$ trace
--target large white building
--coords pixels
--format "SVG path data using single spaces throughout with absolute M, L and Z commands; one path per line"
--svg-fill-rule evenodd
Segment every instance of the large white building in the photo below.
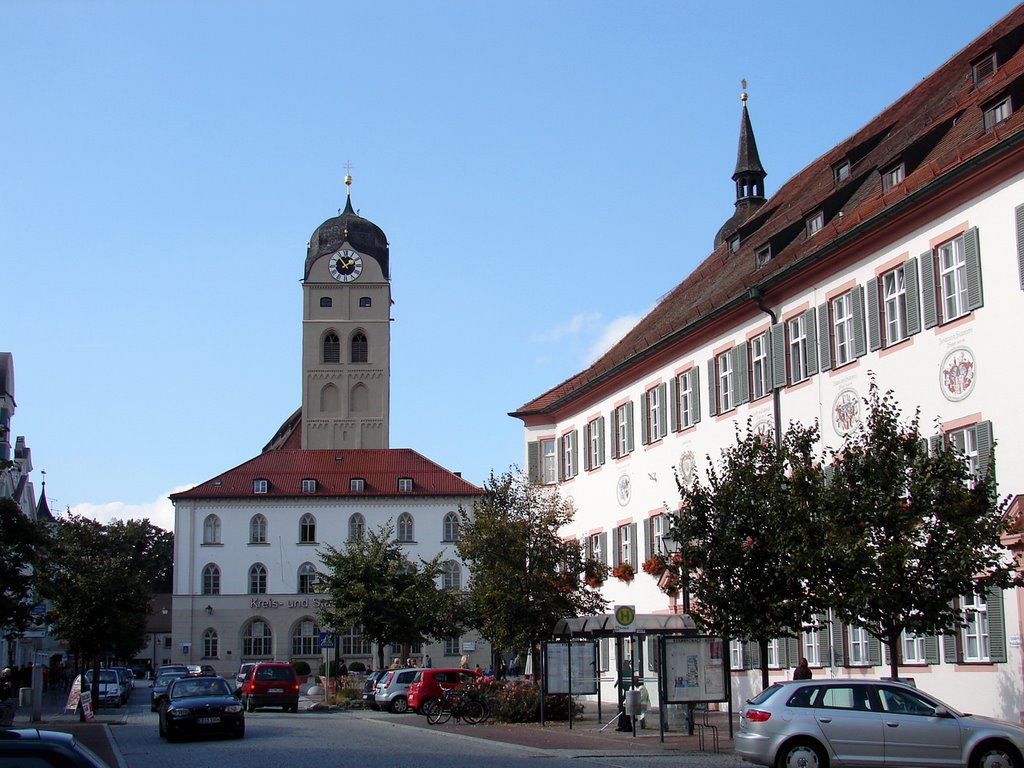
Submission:
M 315 575 L 321 567 L 319 549 L 328 544 L 342 550 L 348 540 L 391 523 L 411 562 L 444 553 L 443 587 L 459 588 L 469 577 L 455 550 L 459 506 L 469 507 L 482 490 L 412 450 L 389 448 L 390 348 L 391 301 L 388 242 L 381 228 L 356 214 L 349 199 L 343 212 L 316 228 L 308 247 L 302 284 L 302 403 L 258 456 L 189 490 L 174 495 L 175 539 L 171 660 L 178 662 L 210 664 L 226 675 L 246 660 L 306 660 L 314 669 L 321 652 L 316 610 L 322 598 L 314 592 Z M 430 653 L 435 665 L 456 665 L 463 654 L 486 664 L 491 651 L 469 635 L 409 649 L 417 657 Z M 376 662 L 375 651 L 355 627 L 338 640 L 339 654 L 348 661 Z
M 872 374 L 909 411 L 919 407 L 923 430 L 937 424 L 944 439 L 957 443 L 978 466 L 998 458 L 999 493 L 1017 499 L 1024 488 L 1024 412 L 1018 399 L 1024 365 L 1012 349 L 1015 320 L 1024 310 L 1024 8 L 1017 8 L 849 138 L 814 160 L 769 198 L 744 98 L 736 172 L 736 211 L 716 235 L 712 253 L 623 339 L 590 367 L 526 403 L 513 414 L 524 422 L 524 456 L 536 481 L 556 484 L 578 509 L 570 534 L 608 563 L 631 562 L 638 572 L 631 584 L 609 578 L 602 589 L 611 603 L 635 605 L 640 613 L 678 612 L 682 605 L 639 568 L 645 557 L 663 547 L 667 516 L 678 508 L 676 473 L 686 483 L 734 440 L 736 423 L 772 430 L 793 421 L 820 424 L 823 444 L 837 447 L 858 417 Z M 904 639 L 900 674 L 966 710 L 1015 720 L 1024 717 L 1020 592 L 961 597 L 968 625 L 953 635 Z M 880 645 L 858 628 L 822 618 L 819 630 L 773 643 L 769 650 L 773 679 L 789 677 L 799 655 L 808 657 L 818 676 L 887 676 Z M 734 642 L 731 652 L 734 705 L 760 688 L 754 649 Z M 649 681 L 654 679 L 651 647 L 642 659 Z

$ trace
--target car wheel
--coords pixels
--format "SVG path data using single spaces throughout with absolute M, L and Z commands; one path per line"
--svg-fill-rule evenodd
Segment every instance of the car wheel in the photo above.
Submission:
M 233 733 L 233 737 L 237 739 L 242 739 L 245 733 L 245 729 L 244 724 Z
M 246 711 L 251 713 L 255 711 L 255 705 L 254 701 L 251 697 L 247 697 L 245 701 L 245 707 Z
M 294 702 L 296 703 L 291 704 L 289 710 L 293 713 L 297 713 L 298 711 L 298 702 Z
M 986 742 L 976 748 L 971 758 L 970 764 L 971 768 L 1021 768 L 1021 757 L 1018 752 L 1009 745 L 1003 742 Z
M 407 698 L 399 696 L 392 700 L 389 707 L 389 711 L 395 714 L 402 714 L 408 711 L 408 707 Z
M 798 740 L 787 743 L 779 752 L 776 759 L 776 768 L 828 768 L 828 758 L 820 745 L 813 741 L 807 740 Z

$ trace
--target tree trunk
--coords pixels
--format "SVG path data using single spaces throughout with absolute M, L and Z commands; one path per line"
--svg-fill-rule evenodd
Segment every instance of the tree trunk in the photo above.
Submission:
M 759 638 L 758 643 L 762 686 L 764 690 L 769 687 L 769 679 L 768 638 Z
M 899 661 L 899 657 L 898 653 L 900 642 L 900 635 L 894 637 L 889 639 L 885 644 L 889 648 L 890 662 L 890 677 L 895 680 L 899 675 L 898 671 Z

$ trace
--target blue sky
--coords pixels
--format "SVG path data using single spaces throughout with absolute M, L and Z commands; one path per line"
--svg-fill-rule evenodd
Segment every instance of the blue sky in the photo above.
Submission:
M 352 162 L 354 206 L 384 229 L 390 239 L 393 292 L 391 446 L 413 448 L 475 483 L 522 461 L 521 423 L 506 414 L 588 365 L 708 254 L 716 230 L 731 215 L 741 79 L 749 80 L 749 107 L 771 194 L 810 161 L 853 132 L 1015 6 L 1010 2 L 878 2 L 728 2 L 339 2 L 1 0 L 0 5 L 0 247 L 4 304 L 0 349 L 14 353 L 18 407 L 12 427 L 32 447 L 37 487 L 43 469 L 53 506 L 103 518 L 143 516 L 170 527 L 169 492 L 198 483 L 255 455 L 300 402 L 300 284 L 307 240 L 315 228 L 344 205 L 345 162 Z

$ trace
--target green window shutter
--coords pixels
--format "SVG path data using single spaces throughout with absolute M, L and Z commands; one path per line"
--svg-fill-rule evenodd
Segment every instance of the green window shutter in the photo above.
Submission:
M 819 616 L 819 628 L 817 631 L 819 646 L 819 662 L 822 666 L 826 666 L 830 665 L 832 653 L 832 649 L 830 625 L 828 624 L 826 615 Z
M 747 641 L 744 645 L 744 667 L 748 669 L 759 669 L 761 664 L 760 657 L 760 649 L 757 641 Z
M 735 400 L 734 405 L 740 405 L 749 401 L 750 395 L 749 365 L 747 351 L 747 343 L 734 346 L 731 353 L 732 360 Z
M 818 306 L 818 355 L 821 370 L 824 371 L 831 369 L 832 365 L 831 344 L 829 324 L 829 308 L 827 302 Z
M 633 543 L 630 551 L 631 557 L 630 565 L 634 567 L 635 570 L 639 568 L 640 563 L 639 556 L 639 550 L 638 527 L 637 523 L 631 523 L 629 527 L 630 541 Z
M 1016 238 L 1020 284 L 1021 289 L 1024 290 L 1024 204 L 1015 208 L 1016 230 Z
M 649 426 L 650 400 L 649 393 L 645 391 L 640 395 L 641 413 L 640 425 L 641 427 L 641 441 L 644 446 L 651 442 L 651 437 L 649 434 Z
M 789 667 L 794 667 L 798 664 L 800 656 L 800 644 L 798 638 L 785 638 L 785 645 L 786 657 L 784 666 Z
M 558 437 L 556 441 L 556 472 L 558 480 L 561 481 L 566 479 L 566 469 L 564 461 L 564 437 Z
M 606 431 L 605 426 L 605 417 L 601 416 L 597 421 L 599 433 L 598 438 L 598 460 L 600 465 L 605 464 L 605 435 Z
M 607 565 L 609 561 L 608 554 L 608 537 L 607 533 L 601 533 L 599 536 L 601 551 L 601 558 L 600 562 Z
M 982 307 L 984 304 L 980 258 L 979 232 L 977 227 L 973 227 L 964 232 L 964 248 L 966 275 L 967 299 L 967 309 L 971 311 Z
M 772 376 L 774 388 L 785 387 L 787 383 L 785 327 L 780 323 L 775 323 L 770 329 L 770 335 L 772 355 Z
M 612 536 L 611 565 L 614 567 L 620 564 L 620 539 L 618 526 L 612 529 Z
M 584 427 L 583 432 L 585 450 L 583 452 L 582 457 L 582 465 L 584 470 L 588 471 L 592 468 L 590 465 L 591 456 L 590 452 L 591 440 L 591 424 L 587 423 Z
M 867 352 L 867 344 L 865 322 L 865 291 L 864 286 L 856 286 L 852 292 L 853 308 L 853 322 L 854 326 L 853 343 L 853 349 L 854 357 L 858 358 L 864 356 Z
M 813 307 L 803 313 L 805 331 L 806 335 L 808 376 L 812 376 L 818 372 L 817 336 L 816 311 Z
M 700 394 L 700 387 L 699 376 L 700 370 L 698 366 L 694 366 L 689 373 L 692 378 L 692 397 L 691 424 L 695 424 L 701 421 Z
M 976 424 L 975 428 L 976 444 L 978 452 L 979 468 L 979 472 L 983 475 L 988 469 L 991 463 L 993 442 L 992 425 L 992 421 L 981 421 Z
M 627 452 L 633 452 L 634 448 L 634 405 L 631 399 L 626 405 L 626 426 Z
M 938 317 L 936 295 L 936 281 L 933 252 L 929 250 L 920 256 L 921 272 L 921 291 L 923 310 L 924 328 L 931 328 L 938 324 Z
M 833 658 L 834 666 L 840 667 L 845 666 L 846 661 L 843 625 L 837 620 L 833 620 L 831 628 L 830 646 L 833 652 Z
M 866 295 L 867 293 L 866 318 L 869 350 L 875 351 L 881 348 L 881 333 L 880 324 L 881 320 L 880 309 L 879 279 L 872 278 L 867 282 Z
M 572 476 L 577 477 L 580 464 L 579 437 L 579 430 L 573 430 L 571 434 L 571 447 L 573 458 L 574 458 Z
M 915 335 L 921 331 L 921 317 L 919 301 L 918 259 L 912 258 L 903 263 L 906 304 L 907 336 Z
M 661 406 L 661 416 L 659 428 L 660 433 L 659 437 L 665 437 L 668 432 L 668 419 L 666 419 L 666 415 L 669 408 L 668 399 L 668 386 L 665 382 L 658 386 L 659 392 L 659 399 Z
M 611 428 L 610 441 L 610 457 L 613 459 L 618 458 L 619 445 L 618 434 L 618 409 L 613 407 L 612 412 Z
M 539 484 L 540 480 L 540 448 L 538 440 L 528 443 L 528 455 L 527 459 L 528 467 L 528 481 L 534 484 Z
M 928 438 L 929 454 L 933 456 L 940 452 L 943 448 L 943 435 L 935 435 Z
M 945 663 L 950 664 L 956 664 L 958 661 L 957 644 L 955 635 L 949 634 L 945 634 L 943 637 L 943 654 Z
M 881 642 L 873 636 L 868 636 L 868 657 L 869 663 L 873 666 L 879 666 L 882 662 Z
M 1003 607 L 1003 591 L 997 587 L 992 587 L 987 590 L 986 598 L 989 632 L 989 657 L 992 663 L 1005 663 L 1007 659 L 1004 612 Z
M 653 518 L 649 517 L 644 521 L 644 544 L 645 560 L 650 558 L 653 554 L 654 531 L 653 530 Z
M 708 401 L 709 399 L 708 411 L 710 416 L 716 416 L 718 413 L 717 388 L 716 362 L 713 356 L 708 362 L 707 366 L 708 374 Z
M 927 664 L 939 664 L 939 641 L 937 636 L 933 635 L 929 635 L 925 637 L 925 656 Z
M 669 382 L 669 402 L 670 424 L 671 431 L 676 432 L 680 430 L 679 396 L 678 391 L 678 380 L 675 375 Z

